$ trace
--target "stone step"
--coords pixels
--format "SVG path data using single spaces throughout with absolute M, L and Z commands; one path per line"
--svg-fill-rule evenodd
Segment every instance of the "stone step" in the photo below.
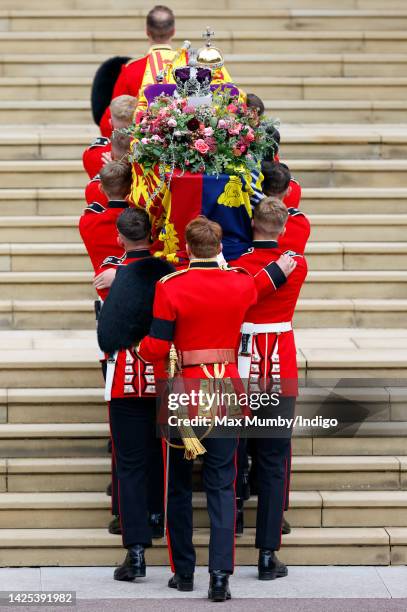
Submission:
M 273 31 L 271 36 L 268 31 L 242 29 L 234 31 L 216 29 L 216 45 L 225 53 L 257 53 L 260 46 L 263 53 L 399 53 L 407 51 L 407 37 L 404 31 L 354 31 L 350 30 L 338 31 L 311 31 L 291 30 L 289 36 L 286 30 Z M 0 31 L 0 54 L 42 53 L 56 54 L 102 54 L 138 56 L 146 53 L 148 45 L 144 31 L 108 31 Z M 202 46 L 202 31 L 195 29 L 186 31 L 177 31 L 174 43 L 178 48 L 186 38 L 191 41 L 194 47 Z
M 301 294 L 301 298 L 326 299 L 398 299 L 407 299 L 407 289 L 406 284 L 407 274 L 405 270 L 380 271 L 368 270 L 337 270 L 333 271 L 320 270 L 309 272 L 307 279 Z M 0 272 L 0 283 L 2 300 L 71 300 L 74 295 L 76 300 L 94 299 L 95 295 L 91 284 L 92 276 L 89 272 L 65 272 Z
M 384 188 L 407 187 L 407 160 L 402 159 L 382 160 L 350 160 L 294 159 L 288 161 L 292 172 L 304 187 L 355 187 Z M 8 189 L 27 188 L 82 188 L 87 184 L 81 161 L 70 160 L 66 161 L 0 161 L 0 177 L 2 187 Z
M 378 456 L 358 457 L 308 457 L 294 456 L 292 462 L 291 491 L 338 490 L 351 491 L 360 490 L 392 490 L 407 489 L 407 462 L 405 457 Z M 46 459 L 31 458 L 2 460 L 0 467 L 3 471 L 0 477 L 0 491 L 16 493 L 29 492 L 33 493 L 56 492 L 105 492 L 106 486 L 110 479 L 111 461 L 109 457 L 82 458 Z
M 56 10 L 81 9 L 134 9 L 142 9 L 146 7 L 142 0 L 59 0 L 53 4 Z M 327 0 L 273 0 L 274 9 L 308 9 L 326 9 Z M 49 7 L 46 0 L 2 0 L 2 9 L 23 10 L 42 10 Z M 384 5 L 378 0 L 342 0 L 341 5 L 342 9 L 354 10 L 379 9 Z M 242 0 L 222 0 L 218 2 L 212 0 L 205 6 L 209 8 L 222 9 L 229 9 L 246 8 Z M 199 9 L 202 5 L 196 0 L 174 0 L 171 5 L 175 12 L 190 8 Z M 405 6 L 402 0 L 389 0 L 387 5 L 389 9 L 400 9 Z M 253 0 L 252 8 L 263 8 L 261 0 Z
M 348 565 L 373 565 L 404 564 L 406 556 L 407 529 L 401 528 L 318 528 L 294 528 L 292 533 L 283 537 L 283 547 L 278 556 L 288 565 L 319 565 L 323 564 Z M 91 566 L 120 564 L 124 559 L 121 536 L 112 536 L 104 529 L 1 529 L 0 534 L 0 566 L 45 566 L 49 565 L 66 566 Z M 257 564 L 258 552 L 254 547 L 254 529 L 247 529 L 243 537 L 237 539 L 236 564 Z M 156 541 L 153 547 L 146 552 L 147 565 L 168 565 L 168 549 L 163 541 Z M 194 536 L 198 565 L 207 565 L 208 529 L 196 529 Z
M 405 527 L 407 523 L 407 491 L 293 491 L 290 496 L 290 507 L 286 515 L 287 519 L 293 527 Z M 106 527 L 110 519 L 110 499 L 103 493 L 94 492 L 42 493 L 14 493 L 0 493 L 0 529 L 58 529 L 101 528 Z M 194 528 L 209 528 L 209 519 L 207 514 L 205 497 L 199 493 L 194 495 Z M 245 504 L 245 523 L 248 528 L 255 528 L 257 499 L 254 497 Z
M 98 423 L 107 421 L 106 405 L 103 398 L 103 388 L 15 388 L 4 389 L 0 401 L 0 422 L 13 424 L 70 423 Z M 305 416 L 314 415 L 320 408 L 325 414 L 327 410 L 348 410 L 350 403 L 365 411 L 365 421 L 382 423 L 407 420 L 406 408 L 407 390 L 403 387 L 380 386 L 366 389 L 366 385 L 358 388 L 353 381 L 350 387 L 313 386 L 300 388 L 297 400 L 297 413 Z M 359 344 L 381 348 L 379 340 L 369 339 L 347 338 L 348 345 L 360 346 Z M 297 339 L 300 347 L 309 347 L 316 343 L 315 338 L 304 339 L 304 333 L 297 329 Z M 384 339 L 392 347 L 397 345 L 397 331 L 388 333 L 389 339 Z M 70 339 L 73 348 L 77 343 L 86 348 L 85 342 L 77 339 Z M 326 345 L 338 346 L 338 341 L 334 343 L 330 338 Z M 3 349 L 7 350 L 7 342 L 2 341 Z M 68 343 L 66 339 L 60 339 L 65 347 Z M 44 339 L 41 345 L 43 349 L 48 342 Z M 345 340 L 339 346 L 345 348 Z M 55 341 L 49 343 L 55 345 Z
M 0 424 L 0 458 L 6 459 L 19 458 L 80 458 L 107 457 L 107 441 L 109 434 L 108 424 L 102 423 L 78 423 L 70 424 L 62 423 L 26 424 Z M 382 423 L 368 422 L 359 427 L 358 435 L 350 437 L 305 437 L 293 436 L 293 455 L 318 457 L 323 456 L 384 456 L 407 455 L 407 430 L 406 423 Z M 5 464 L 1 468 L 4 475 Z
M 407 77 L 407 62 L 406 53 L 399 53 L 301 53 L 225 54 L 225 62 L 235 82 L 239 85 L 239 77 L 255 76 L 268 77 L 362 77 Z M 108 58 L 110 54 L 4 54 L 0 55 L 0 77 L 58 77 L 62 74 L 66 77 L 92 77 L 100 64 Z M 407 11 L 405 11 L 405 21 L 407 24 Z M 267 19 L 261 19 L 266 24 Z
M 372 101 L 383 100 L 406 100 L 406 77 L 332 77 L 286 77 L 282 76 L 278 79 L 262 76 L 254 77 L 244 76 L 239 76 L 239 86 L 246 91 L 254 91 L 265 100 L 344 100 L 348 101 L 359 100 L 368 100 Z M 0 101 L 21 100 L 24 95 L 27 100 L 57 101 L 82 101 L 88 99 L 92 80 L 90 77 L 30 77 L 0 77 Z
M 308 214 L 384 214 L 407 214 L 407 188 L 371 188 L 367 187 L 359 188 L 334 187 L 320 188 L 310 188 L 304 187 L 302 193 L 301 208 Z M 79 215 L 84 207 L 83 188 L 49 188 L 27 189 L 10 188 L 8 189 L 0 189 L 0 217 L 7 216 L 16 216 L 17 212 L 20 216 L 54 216 Z
M 366 123 L 374 124 L 382 122 L 393 123 L 399 123 L 405 121 L 407 101 L 387 101 L 316 100 L 284 100 L 265 100 L 267 115 L 285 122 L 302 122 L 308 124 L 319 122 Z M 57 100 L 45 101 L 17 101 L 0 101 L 0 124 L 9 124 L 17 121 L 21 123 L 25 121 L 32 123 L 45 124 L 48 120 L 54 123 L 69 122 L 76 124 L 88 124 L 91 118 L 90 105 L 88 101 L 61 101 Z M 401 148 L 401 152 L 405 153 L 405 149 Z M 25 148 L 30 151 L 30 145 Z
M 403 158 L 407 153 L 407 124 L 380 124 L 376 125 L 360 124 L 350 126 L 346 124 L 284 124 L 280 128 L 282 142 L 280 149 L 281 157 L 293 158 L 374 159 Z M 97 134 L 95 125 L 67 125 L 59 124 L 53 130 L 48 126 L 25 125 L 21 126 L 5 126 L 0 136 L 0 160 L 76 160 L 81 159 L 83 151 L 93 141 Z
M 66 254 L 67 243 L 78 243 L 71 252 L 72 258 L 80 256 L 85 251 L 79 245 L 81 240 L 78 228 L 78 216 L 6 216 L 0 217 L 0 242 L 4 241 L 0 250 L 0 270 L 10 269 L 3 257 L 24 257 L 26 253 L 41 256 L 54 253 Z M 363 244 L 369 242 L 373 244 L 377 241 L 376 253 L 383 253 L 383 245 L 387 243 L 397 243 L 390 247 L 389 254 L 403 253 L 406 242 L 401 242 L 406 236 L 407 214 L 387 215 L 330 214 L 312 215 L 310 216 L 311 228 L 311 238 L 316 243 L 325 243 L 331 241 L 341 241 L 345 236 L 350 241 Z M 375 246 L 368 245 L 366 254 L 374 253 Z M 25 260 L 17 269 L 29 271 L 31 266 L 24 268 Z M 355 253 L 356 246 L 351 244 L 347 253 Z M 330 247 L 330 251 L 341 249 L 336 245 Z M 59 242 L 49 244 L 50 238 Z M 363 253 L 363 245 L 358 252 Z M 319 247 L 323 252 L 325 247 Z M 11 240 L 14 244 L 7 242 Z
M 329 379 L 370 379 L 376 376 L 381 380 L 396 380 L 405 376 L 407 363 L 406 337 L 402 329 L 383 330 L 384 336 L 375 329 L 369 331 L 369 336 L 361 338 L 358 334 L 364 330 L 339 328 L 335 330 L 325 330 L 323 340 L 311 329 L 297 330 L 297 359 L 300 377 L 314 383 L 319 377 L 325 381 Z M 69 331 L 60 339 L 41 340 L 41 331 L 31 332 L 39 338 L 35 347 L 27 347 L 24 339 L 29 333 L 17 330 L 0 332 L 0 340 L 3 351 L 0 357 L 0 383 L 2 387 L 21 388 L 95 387 L 100 388 L 103 384 L 100 366 L 97 360 L 96 336 L 93 331 L 83 332 L 84 336 L 73 336 Z
M 111 517 L 110 507 L 112 501 L 103 493 L 94 492 L 42 493 L 25 493 L 0 493 L 0 529 L 43 528 L 71 529 L 80 528 L 102 528 L 107 526 Z M 321 514 L 322 501 L 320 493 L 314 491 L 291 492 L 290 499 L 290 509 L 287 513 L 287 518 L 293 527 L 322 527 Z M 206 508 L 206 498 L 199 493 L 194 495 L 194 528 L 209 527 L 209 521 Z M 255 527 L 257 499 L 253 498 L 246 505 L 246 527 Z M 407 492 L 379 492 L 389 497 Z M 399 520 L 395 526 L 403 526 L 403 522 Z M 351 494 L 346 494 L 350 497 L 349 506 L 352 502 Z M 383 526 L 380 524 L 368 526 Z
M 327 187 L 325 188 L 305 188 L 302 192 L 301 208 L 308 214 L 338 214 L 339 212 L 343 214 L 365 214 L 366 218 L 371 214 L 394 214 L 405 213 L 407 210 L 407 190 L 400 188 L 388 188 L 390 189 L 363 187 L 364 188 L 352 187 Z M 40 211 L 44 208 L 45 204 L 39 206 Z
M 383 10 L 382 5 L 369 10 L 369 4 L 359 10 L 282 9 L 270 10 L 263 7 L 251 9 L 250 14 L 247 14 L 247 6 L 243 4 L 243 0 L 239 0 L 239 8 L 235 9 L 215 7 L 212 19 L 216 23 L 219 30 L 239 31 L 246 28 L 252 31 L 261 30 L 289 30 L 372 31 L 389 30 L 406 31 L 407 13 L 404 4 L 393 9 Z M 143 10 L 54 10 L 18 11 L 3 11 L 0 15 L 0 28 L 4 31 L 60 31 L 62 22 L 67 31 L 122 31 L 130 30 L 144 32 L 145 26 L 145 16 L 148 11 L 143 6 Z M 195 10 L 188 7 L 177 14 L 177 28 L 181 31 L 200 31 L 211 18 L 207 8 Z M 93 8 L 98 8 L 92 0 Z
M 389 240 L 405 232 L 402 222 L 399 226 L 387 226 L 378 222 L 376 227 L 367 223 L 363 228 L 363 222 L 359 225 L 345 217 L 335 225 L 334 215 L 311 216 L 313 242 L 308 243 L 306 251 L 307 262 L 310 270 L 404 270 L 407 266 L 407 242 L 366 242 L 362 240 L 365 231 L 369 239 L 387 238 Z M 92 267 L 84 246 L 81 242 L 67 243 L 23 243 L 24 235 L 22 241 L 15 243 L 0 243 L 0 272 L 55 271 L 91 271 Z M 331 235 L 337 237 L 341 235 L 349 238 L 360 234 L 360 242 L 330 242 L 322 241 L 326 235 L 327 240 Z M 397 224 L 397 216 L 393 222 Z M 332 216 L 334 222 L 329 222 Z M 366 220 L 371 221 L 372 217 Z
M 300 299 L 297 305 L 294 321 L 297 328 L 314 328 L 317 321 L 320 328 L 331 328 L 336 325 L 353 328 L 397 328 L 401 325 L 407 326 L 407 300 L 399 299 L 339 299 Z M 59 329 L 64 330 L 81 329 L 86 330 L 91 329 L 95 322 L 93 302 L 89 299 L 83 300 L 47 300 L 43 299 L 35 300 L 23 300 L 0 300 L 0 328 L 12 330 L 32 330 Z

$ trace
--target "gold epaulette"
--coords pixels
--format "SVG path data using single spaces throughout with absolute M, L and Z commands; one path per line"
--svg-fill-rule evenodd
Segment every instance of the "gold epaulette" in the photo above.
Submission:
M 125 65 L 126 65 L 126 67 L 135 62 L 141 60 L 139 59 L 143 59 L 145 56 L 141 55 L 143 56 L 141 56 L 134 58 L 130 59 Z
M 226 267 L 228 268 L 223 268 L 227 271 L 232 271 L 241 272 L 247 275 L 252 276 L 247 270 L 242 267 Z
M 185 269 L 176 271 L 167 275 L 163 277 L 159 280 L 160 283 L 164 283 L 168 281 L 168 280 L 184 273 L 188 271 L 188 268 Z

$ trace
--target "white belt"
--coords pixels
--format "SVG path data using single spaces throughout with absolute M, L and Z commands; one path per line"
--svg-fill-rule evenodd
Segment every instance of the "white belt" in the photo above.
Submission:
M 267 333 L 275 333 L 277 334 L 292 331 L 292 326 L 291 322 L 281 322 L 265 324 L 259 324 L 244 322 L 241 328 L 242 335 L 238 357 L 238 369 L 240 377 L 245 381 L 249 379 L 251 365 L 253 346 L 253 338 L 256 334 Z
M 112 389 L 115 370 L 118 354 L 117 350 L 112 356 L 111 354 L 107 360 L 106 374 L 105 389 L 105 393 L 104 397 L 106 401 L 111 401 L 111 391 Z
M 292 330 L 292 326 L 291 322 L 281 322 L 265 324 L 259 324 L 244 322 L 241 328 L 241 333 L 244 334 L 251 334 L 249 335 L 264 333 L 282 333 L 287 332 Z
M 105 358 L 105 353 L 100 349 L 99 344 L 97 348 L 98 356 L 98 360 L 100 361 L 104 361 L 106 357 Z M 103 301 L 100 297 L 98 298 L 102 308 L 103 304 Z M 98 327 L 98 320 L 96 320 L 96 331 Z

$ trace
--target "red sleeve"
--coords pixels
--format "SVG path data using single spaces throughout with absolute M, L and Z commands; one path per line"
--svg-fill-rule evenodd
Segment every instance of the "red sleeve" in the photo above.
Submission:
M 277 263 L 274 261 L 255 274 L 254 278 L 256 287 L 258 294 L 258 298 L 262 298 L 278 290 L 287 280 L 287 278 Z
M 154 362 L 162 360 L 166 358 L 170 350 L 174 335 L 176 315 L 164 283 L 158 282 L 156 286 L 153 310 L 153 319 L 149 333 L 141 342 L 137 352 L 141 359 L 148 362 Z
M 111 151 L 111 147 L 110 142 L 106 143 L 102 145 L 97 143 L 98 138 L 94 143 L 84 151 L 82 158 L 84 168 L 88 175 L 90 179 L 94 178 L 100 171 L 104 163 L 102 159 L 102 155 L 103 153 Z
M 100 190 L 100 180 L 91 180 L 87 185 L 85 189 L 85 198 L 88 205 L 96 202 L 105 207 L 108 203 L 108 199 L 106 195 Z
M 295 179 L 291 179 L 290 184 L 290 190 L 283 200 L 284 204 L 289 208 L 291 207 L 295 208 L 299 208 L 300 203 L 302 194 L 302 190 L 301 186 Z

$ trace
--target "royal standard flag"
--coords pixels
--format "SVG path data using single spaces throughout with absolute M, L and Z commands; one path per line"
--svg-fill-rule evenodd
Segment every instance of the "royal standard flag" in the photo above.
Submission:
M 234 175 L 222 175 L 218 177 L 211 175 L 186 173 L 182 174 L 176 170 L 162 200 L 162 205 L 165 212 L 161 217 L 161 222 L 154 218 L 151 219 L 153 228 L 159 229 L 159 233 L 153 236 L 155 250 L 157 255 L 165 255 L 168 259 L 176 261 L 186 256 L 185 247 L 185 229 L 188 223 L 199 215 L 203 215 L 221 225 L 223 232 L 223 253 L 226 260 L 232 260 L 237 258 L 251 246 L 251 238 L 250 173 L 247 179 Z M 151 217 L 154 207 L 148 207 Z

